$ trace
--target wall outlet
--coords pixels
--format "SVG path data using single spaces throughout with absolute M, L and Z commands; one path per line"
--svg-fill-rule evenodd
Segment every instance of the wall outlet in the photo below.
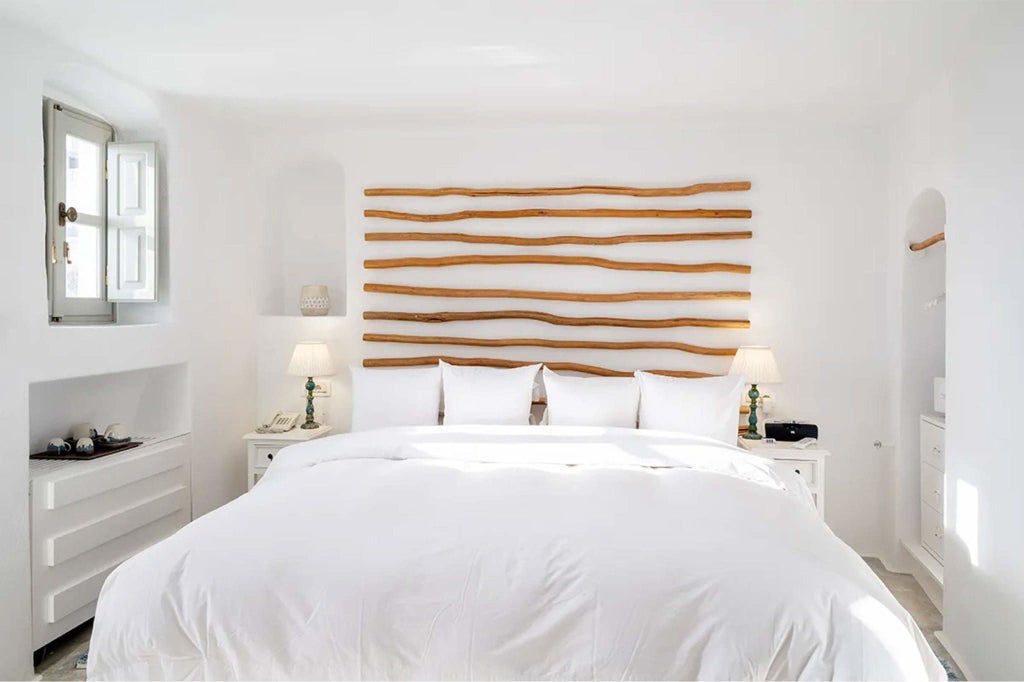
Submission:
M 313 397 L 330 397 L 332 388 L 330 379 L 319 379 L 315 381 L 315 386 L 313 390 Z

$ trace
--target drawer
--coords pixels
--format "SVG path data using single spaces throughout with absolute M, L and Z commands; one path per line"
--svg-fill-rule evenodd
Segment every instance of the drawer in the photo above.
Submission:
M 945 474 L 941 471 L 928 464 L 923 462 L 921 466 L 920 487 L 921 485 L 921 501 L 928 506 L 941 514 L 944 509 L 944 496 Z
M 945 451 L 945 430 L 929 422 L 922 420 L 920 424 L 920 437 L 921 461 L 929 464 L 940 471 L 944 471 Z
M 817 462 L 812 460 L 793 460 L 777 459 L 775 462 L 778 468 L 785 471 L 791 471 L 799 475 L 807 482 L 809 486 L 816 486 L 818 482 L 818 473 Z
M 265 468 L 269 466 L 277 455 L 277 453 L 285 446 L 281 445 L 254 445 L 252 452 L 252 460 L 251 465 L 256 468 L 261 467 Z
M 922 503 L 921 508 L 921 538 L 923 546 L 940 560 L 943 558 L 944 535 L 943 514 Z

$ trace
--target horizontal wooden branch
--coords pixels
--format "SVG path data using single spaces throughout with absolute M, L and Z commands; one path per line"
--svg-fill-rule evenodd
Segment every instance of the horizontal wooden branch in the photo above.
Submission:
M 545 291 L 501 289 L 461 289 L 366 283 L 363 288 L 364 292 L 421 296 L 460 298 L 505 298 L 572 301 L 579 302 L 624 302 L 654 300 L 750 300 L 751 294 L 747 291 L 646 291 L 602 294 L 598 293 L 555 292 Z
M 420 232 L 369 232 L 364 235 L 365 241 L 403 241 L 452 242 L 522 246 L 580 245 L 615 245 L 627 243 L 649 243 L 699 241 L 751 239 L 752 231 L 722 231 L 661 234 L 634 234 L 597 237 L 578 235 L 565 235 L 546 237 L 523 237 L 499 235 L 484 235 L 446 232 L 442 233 Z
M 909 246 L 910 250 L 914 252 L 921 251 L 945 240 L 945 234 L 944 231 L 918 242 L 912 242 Z
M 666 218 L 683 219 L 706 218 L 750 218 L 752 213 L 749 209 L 619 209 L 609 208 L 575 209 L 532 208 L 528 209 L 494 210 L 468 210 L 439 214 L 428 214 L 399 212 L 387 210 L 368 209 L 364 211 L 364 217 L 424 222 L 442 222 L 469 219 L 504 219 L 533 217 L 584 218 Z
M 467 255 L 425 258 L 421 257 L 364 260 L 364 269 L 382 269 L 416 267 L 444 267 L 468 265 L 504 265 L 527 264 L 585 266 L 624 271 L 692 273 L 726 272 L 730 273 L 749 274 L 752 266 L 747 265 L 717 262 L 689 264 L 654 262 L 621 261 L 592 257 L 544 255 L 538 254 L 519 254 L 517 255 Z
M 363 320 L 383 320 L 432 323 L 510 319 L 522 319 L 533 320 L 555 325 L 572 326 L 605 326 L 635 328 L 665 328 L 688 327 L 725 328 L 750 328 L 750 320 L 728 319 L 694 318 L 690 317 L 653 319 L 605 317 L 569 317 L 533 311 L 508 310 L 496 311 L 413 313 L 409 312 L 367 311 L 363 313 Z
M 451 187 L 431 188 L 369 188 L 364 190 L 364 196 L 414 196 L 421 197 L 454 196 L 484 197 L 499 196 L 539 196 L 591 194 L 648 197 L 688 196 L 711 192 L 729 192 L 750 190 L 751 184 L 748 180 L 735 182 L 709 182 L 677 187 L 645 188 L 617 186 L 588 185 L 565 187 L 510 188 L 506 187 L 484 188 Z
M 363 360 L 363 366 L 367 368 L 425 366 L 434 365 L 441 361 L 454 365 L 495 367 L 500 368 L 512 368 L 541 363 L 535 362 L 485 358 L 466 358 L 434 355 L 429 356 L 394 358 L 368 358 Z M 633 376 L 633 371 L 619 371 L 590 365 L 566 362 L 542 363 L 553 371 L 577 372 L 610 377 L 626 377 Z M 704 378 L 716 375 L 701 372 L 670 370 L 644 370 L 651 373 L 682 378 Z
M 677 342 L 659 341 L 630 341 L 626 342 L 608 341 L 565 340 L 531 338 L 508 338 L 488 339 L 461 337 L 409 335 L 368 333 L 363 335 L 363 342 L 377 342 L 434 345 L 452 345 L 482 347 L 537 347 L 567 349 L 638 350 L 671 350 L 701 355 L 718 356 L 734 356 L 737 348 L 713 348 Z

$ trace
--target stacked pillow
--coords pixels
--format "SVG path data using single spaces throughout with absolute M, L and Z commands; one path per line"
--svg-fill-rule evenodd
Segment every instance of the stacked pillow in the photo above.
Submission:
M 737 433 L 737 414 L 746 382 L 743 376 L 726 376 L 696 379 L 667 377 L 637 370 L 633 377 L 606 377 L 586 378 L 562 375 L 543 368 L 543 379 L 548 403 L 544 422 L 551 425 L 635 428 L 680 431 L 733 443 Z M 444 395 L 444 425 L 529 425 L 535 382 L 542 365 L 538 364 L 509 369 L 451 365 L 442 361 L 435 367 L 404 369 L 376 369 L 352 368 L 353 394 L 352 431 L 396 426 L 436 426 Z

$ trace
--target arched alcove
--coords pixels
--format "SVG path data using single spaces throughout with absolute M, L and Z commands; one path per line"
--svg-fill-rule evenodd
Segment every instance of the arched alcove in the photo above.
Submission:
M 934 402 L 934 379 L 945 376 L 945 339 L 946 241 L 940 241 L 922 250 L 913 251 L 906 247 L 946 231 L 946 203 L 943 194 L 936 188 L 926 188 L 917 194 L 907 209 L 904 228 L 904 259 L 902 271 L 900 374 L 900 440 L 897 489 L 898 531 L 903 544 L 936 581 L 941 582 L 941 566 L 926 550 L 922 541 L 921 530 L 926 514 L 931 518 L 941 514 L 941 510 L 926 510 L 922 496 L 923 480 L 934 480 L 940 473 L 930 476 L 923 471 L 921 444 L 921 417 L 936 414 Z
M 286 166 L 272 174 L 265 191 L 268 226 L 266 264 L 268 269 L 263 311 L 267 315 L 300 316 L 299 303 L 301 287 L 307 284 L 328 286 L 331 303 L 330 316 L 343 316 L 346 310 L 346 230 L 343 168 L 336 161 L 325 159 L 312 159 Z

